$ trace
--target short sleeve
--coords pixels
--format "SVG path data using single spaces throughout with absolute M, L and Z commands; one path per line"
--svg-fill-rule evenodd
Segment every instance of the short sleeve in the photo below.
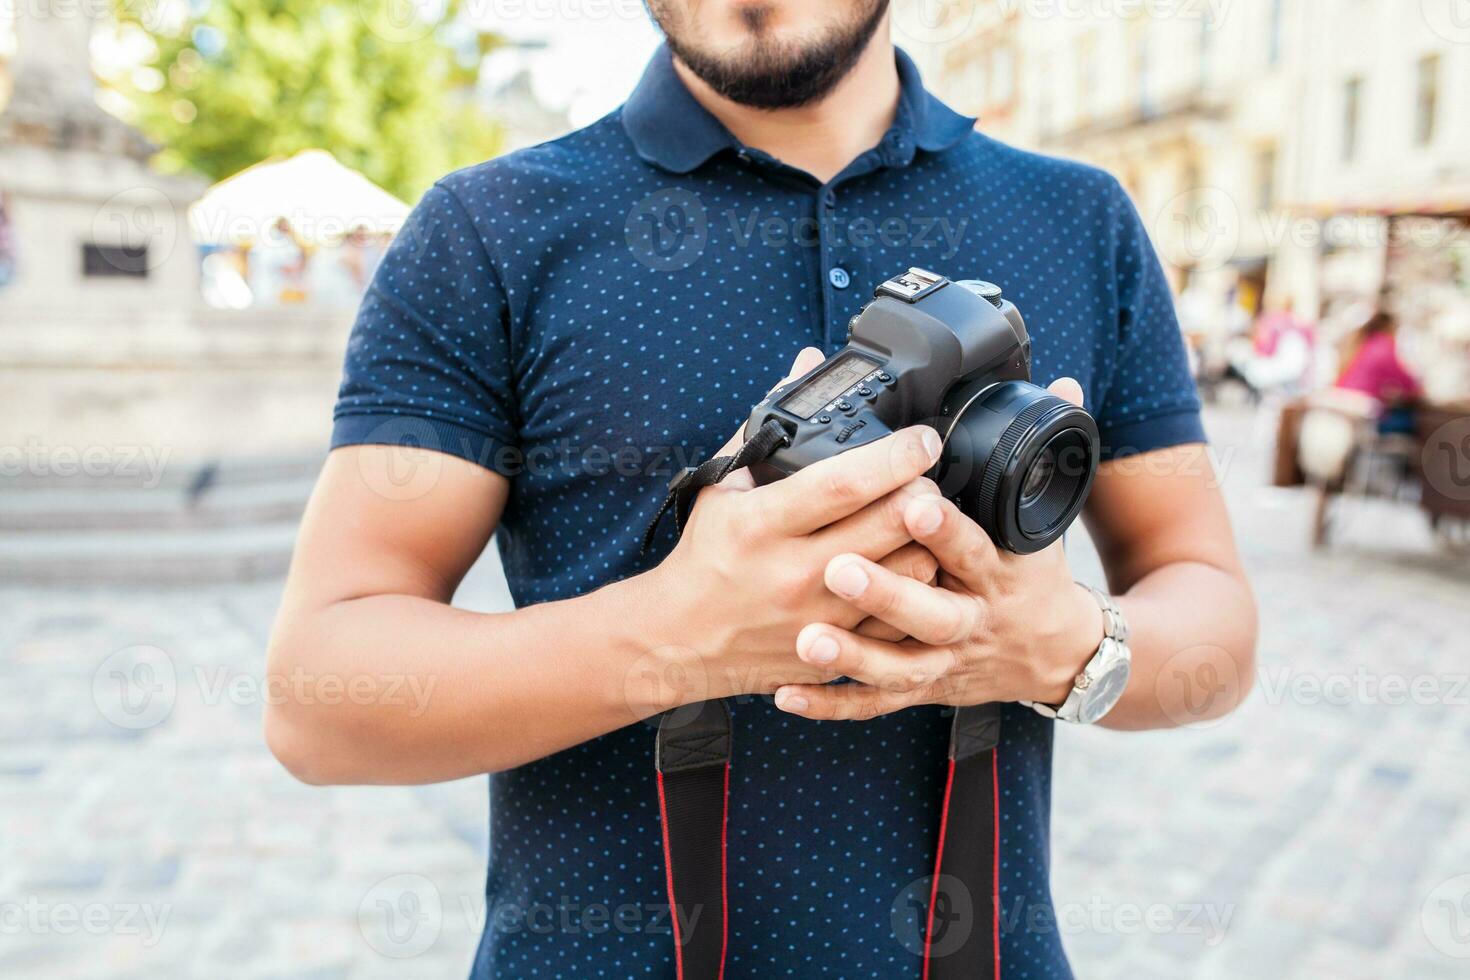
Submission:
M 388 250 L 364 298 L 348 342 L 343 377 L 334 414 L 332 447 L 367 444 L 414 445 L 443 452 L 504 472 L 517 442 L 517 417 L 505 294 L 478 232 L 456 196 L 438 184 L 423 197 Z
M 1138 213 L 1120 185 L 1111 180 L 1114 260 L 1118 318 L 1115 348 L 1111 353 L 1112 370 L 1097 415 L 1105 460 L 1205 440 L 1200 404 L 1167 281 Z

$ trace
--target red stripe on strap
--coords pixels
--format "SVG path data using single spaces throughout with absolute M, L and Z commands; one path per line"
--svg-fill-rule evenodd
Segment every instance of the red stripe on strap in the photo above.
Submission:
M 955 761 L 952 757 L 949 762 L 942 808 L 938 845 L 936 851 L 935 866 L 927 915 L 923 962 L 923 980 L 929 980 L 930 974 L 935 911 L 940 880 L 943 857 L 955 771 Z
M 722 944 L 718 980 L 724 980 L 728 950 L 729 928 L 728 869 L 727 865 L 730 769 L 730 765 L 727 761 L 725 768 L 724 781 L 724 793 L 721 835 L 721 896 L 722 918 Z
M 657 774 L 657 782 L 666 872 L 666 876 L 675 946 L 677 980 L 684 980 L 683 946 L 680 933 L 678 909 L 674 891 L 673 866 L 669 833 L 669 826 L 663 773 L 660 770 Z
M 1000 796 L 998 780 L 998 747 L 991 750 L 992 758 L 993 824 L 992 868 L 993 872 L 992 883 L 993 898 L 992 903 L 992 924 L 994 959 L 994 975 L 996 980 L 1000 980 L 1001 970 L 999 875 L 1000 859 L 1000 820 L 999 816 Z

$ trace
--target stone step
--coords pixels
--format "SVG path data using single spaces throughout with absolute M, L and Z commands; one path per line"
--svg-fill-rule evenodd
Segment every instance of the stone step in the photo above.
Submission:
M 313 488 L 315 471 L 308 476 L 283 477 L 270 482 L 236 479 L 211 485 L 194 496 L 181 486 L 162 486 L 152 489 L 127 487 L 69 486 L 0 491 L 0 532 L 15 531 L 131 530 L 138 529 L 179 530 L 249 526 L 297 521 Z
M 62 467 L 53 461 L 36 472 L 8 472 L 0 477 L 0 496 L 62 490 L 90 490 L 111 491 L 134 490 L 170 490 L 182 492 L 203 486 L 206 490 L 234 486 L 252 486 L 264 483 L 312 480 L 319 473 L 325 456 L 318 452 L 285 455 L 228 457 L 216 460 L 176 460 L 160 453 L 148 458 L 110 457 L 108 472 L 91 472 L 85 459 Z M 7 458 L 7 470 L 24 469 L 25 461 Z
M 164 530 L 145 528 L 131 530 L 29 531 L 0 535 L 0 583 L 48 586 L 61 585 L 182 586 L 280 577 L 287 570 L 298 524 L 293 520 L 258 525 Z

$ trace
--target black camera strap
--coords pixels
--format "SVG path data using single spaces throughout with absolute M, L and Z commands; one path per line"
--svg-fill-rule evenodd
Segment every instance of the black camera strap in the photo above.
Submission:
M 725 702 L 716 700 L 693 704 L 664 714 L 656 738 L 656 769 L 667 886 L 675 944 L 678 980 L 723 980 L 728 950 L 728 825 L 732 740 L 731 714 Z M 952 726 L 933 871 L 922 933 L 922 980 L 1000 980 L 998 747 L 1001 723 L 1001 704 L 985 704 L 956 709 Z
M 668 511 L 673 510 L 677 532 L 682 532 L 700 490 L 720 482 L 733 471 L 765 460 L 789 442 L 789 434 L 776 420 L 769 420 L 732 455 L 711 458 L 696 466 L 683 468 L 669 483 L 668 492 L 646 527 L 642 541 L 642 551 L 646 552 L 651 544 L 661 520 Z
M 675 944 L 678 980 L 724 980 L 729 938 L 728 873 L 728 814 L 733 733 L 730 710 L 722 700 L 694 703 L 664 714 L 659 723 L 655 757 L 667 886 Z M 999 798 L 997 754 L 1001 723 L 1000 703 L 956 708 L 951 730 L 934 865 L 924 923 L 922 980 L 999 980 Z M 734 470 L 765 460 L 790 439 L 784 428 L 772 419 L 734 454 L 711 459 L 678 473 L 644 533 L 643 547 L 646 552 L 664 514 L 672 510 L 681 533 L 700 489 L 720 482 Z

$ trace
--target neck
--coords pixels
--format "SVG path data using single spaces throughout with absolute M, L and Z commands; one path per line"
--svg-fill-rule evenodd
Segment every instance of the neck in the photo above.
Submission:
M 856 157 L 876 145 L 894 121 L 901 89 L 886 16 L 851 71 L 822 99 L 800 107 L 772 110 L 744 106 L 718 94 L 675 56 L 674 68 L 694 98 L 746 146 L 756 148 L 826 183 Z

